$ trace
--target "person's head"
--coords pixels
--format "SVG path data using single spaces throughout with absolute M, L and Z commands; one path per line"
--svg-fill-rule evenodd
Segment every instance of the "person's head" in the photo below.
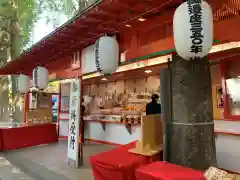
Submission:
M 151 97 L 151 98 L 153 102 L 157 102 L 159 98 L 159 95 L 157 94 L 153 94 Z

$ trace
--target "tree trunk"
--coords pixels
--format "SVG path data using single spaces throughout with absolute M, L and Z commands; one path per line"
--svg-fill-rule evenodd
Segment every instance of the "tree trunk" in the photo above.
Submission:
M 176 55 L 173 58 L 170 69 L 171 73 L 172 106 L 172 117 L 173 115 L 170 142 L 170 162 L 173 163 L 196 169 L 204 170 L 212 165 L 216 166 L 216 151 L 215 146 L 214 125 L 213 116 L 212 93 L 211 88 L 212 88 L 209 62 L 207 58 L 205 58 L 199 61 L 187 61 Z
M 84 0 L 79 0 L 78 5 L 78 11 L 79 13 L 83 11 L 85 9 L 86 5 L 86 1 Z
M 14 101 L 15 102 L 11 105 L 13 106 L 15 110 L 13 113 L 13 119 L 18 121 L 19 122 L 23 122 L 24 118 L 23 112 L 23 108 L 21 108 L 21 106 L 16 105 L 23 103 L 18 101 L 21 101 L 21 99 L 17 90 L 17 79 L 16 75 L 12 75 L 11 77 L 12 89 L 12 98 Z M 20 30 L 16 21 L 12 21 L 11 28 L 11 59 L 14 60 L 18 57 L 19 57 L 21 49 L 21 43 L 20 34 Z

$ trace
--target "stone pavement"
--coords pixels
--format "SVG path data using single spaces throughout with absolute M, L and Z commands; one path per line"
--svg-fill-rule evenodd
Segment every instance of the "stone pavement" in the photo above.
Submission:
M 32 178 L 31 177 L 24 173 L 19 169 L 17 168 L 13 165 L 6 159 L 5 158 L 0 156 L 0 180 L 36 180 Z
M 67 164 L 67 141 L 59 141 L 59 143 L 31 148 L 24 149 L 6 152 L 0 154 L 0 180 L 94 180 L 93 176 L 92 178 L 91 168 L 88 160 L 89 156 L 112 149 L 113 147 L 108 146 L 104 145 L 90 144 L 86 144 L 84 147 L 84 166 L 78 169 L 74 169 L 70 168 Z

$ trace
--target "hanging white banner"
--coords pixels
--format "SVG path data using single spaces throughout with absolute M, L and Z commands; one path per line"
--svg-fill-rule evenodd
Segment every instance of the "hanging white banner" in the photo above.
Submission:
M 80 112 L 80 93 L 81 89 L 80 85 L 80 81 L 79 79 L 75 79 L 71 81 L 71 83 L 69 109 L 69 126 L 68 145 L 68 163 L 71 167 L 78 168 L 79 166 L 79 155 L 78 157 L 79 151 L 79 134 Z

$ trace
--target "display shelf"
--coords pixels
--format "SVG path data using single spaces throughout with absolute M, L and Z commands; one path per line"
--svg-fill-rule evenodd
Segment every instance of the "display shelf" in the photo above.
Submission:
M 106 128 L 106 124 L 120 124 L 125 125 L 126 129 L 129 134 L 132 134 L 132 126 L 139 125 L 140 125 L 140 123 L 134 124 L 129 123 L 125 122 L 114 121 L 104 120 L 83 120 L 86 122 L 93 122 L 100 123 L 102 127 L 102 128 L 105 132 Z

